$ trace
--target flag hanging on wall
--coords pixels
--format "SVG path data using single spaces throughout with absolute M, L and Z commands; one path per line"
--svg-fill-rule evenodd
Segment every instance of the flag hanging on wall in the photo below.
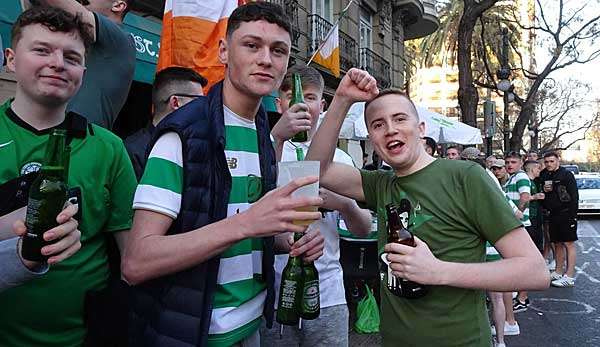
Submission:
M 315 53 L 314 61 L 324 67 L 330 70 L 336 77 L 340 77 L 340 60 L 339 41 L 338 22 L 336 25 L 332 27 L 325 40 L 321 45 L 319 50 Z
M 171 66 L 178 66 L 192 68 L 206 78 L 209 83 L 206 90 L 224 77 L 224 65 L 220 63 L 218 56 L 219 40 L 225 36 L 227 21 L 234 9 L 248 1 L 242 0 L 166 0 L 163 19 L 160 52 L 157 67 L 157 72 Z

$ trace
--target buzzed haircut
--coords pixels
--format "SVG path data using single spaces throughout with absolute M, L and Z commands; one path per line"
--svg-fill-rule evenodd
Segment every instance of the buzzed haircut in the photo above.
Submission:
M 551 157 L 552 156 L 558 159 L 560 158 L 557 152 L 553 151 L 549 151 L 549 152 L 544 153 L 543 158 Z
M 199 94 L 200 90 L 194 90 L 189 86 L 189 82 L 193 82 L 201 84 L 203 88 L 208 83 L 207 79 L 192 69 L 183 67 L 170 67 L 162 70 L 157 73 L 154 82 L 152 92 L 152 102 L 156 113 L 163 113 L 167 108 L 167 100 L 174 94 L 182 93 L 191 94 Z
M 59 8 L 44 6 L 35 6 L 23 12 L 22 12 L 16 20 L 12 28 L 11 33 L 12 38 L 11 43 L 12 47 L 15 47 L 22 36 L 23 28 L 32 25 L 39 24 L 45 27 L 52 32 L 58 32 L 67 33 L 76 32 L 81 38 L 86 50 L 92 45 L 93 41 L 91 34 L 92 30 L 91 25 L 85 23 L 82 19 L 80 14 L 74 15 Z
M 252 22 L 261 20 L 265 20 L 269 23 L 276 24 L 291 35 L 292 30 L 289 17 L 285 13 L 283 9 L 280 5 L 268 2 L 260 1 L 256 1 L 237 7 L 228 18 L 226 33 L 226 37 L 229 38 L 233 32 L 239 28 L 242 22 Z
M 532 170 L 535 165 L 539 165 L 541 164 L 537 161 L 533 160 L 528 160 L 524 163 L 523 168 L 524 170 L 528 172 L 528 171 Z
M 286 92 L 292 89 L 292 75 L 295 73 L 299 74 L 302 84 L 302 88 L 305 89 L 309 87 L 316 87 L 322 92 L 324 88 L 324 80 L 320 72 L 316 69 L 312 67 L 307 66 L 304 64 L 295 64 L 287 70 L 286 74 L 279 89 L 280 92 Z
M 522 157 L 520 153 L 516 151 L 510 151 L 505 155 L 505 159 L 511 158 L 515 158 L 521 160 L 522 160 Z
M 402 97 L 408 100 L 417 119 L 418 122 L 419 120 L 419 116 L 418 112 L 414 103 L 406 93 L 398 89 L 392 88 L 388 88 L 390 89 L 381 90 L 378 95 L 369 101 L 366 102 L 364 111 L 365 113 L 372 102 L 382 97 L 389 95 L 394 95 Z

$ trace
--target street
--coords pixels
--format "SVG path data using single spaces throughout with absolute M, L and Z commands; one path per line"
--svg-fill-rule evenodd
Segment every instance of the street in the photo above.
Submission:
M 579 240 L 577 245 L 578 251 L 575 288 L 551 288 L 543 292 L 530 292 L 530 298 L 532 302 L 528 311 L 516 314 L 521 330 L 520 336 L 506 337 L 507 347 L 542 346 L 548 347 L 555 346 L 600 346 L 600 218 L 593 217 L 579 219 L 578 230 Z
M 581 347 L 600 346 L 600 218 L 596 217 L 579 218 L 578 230 L 579 240 L 577 244 L 578 254 L 575 279 L 576 283 L 574 288 L 556 288 L 552 287 L 542 292 L 529 292 L 532 303 L 526 312 L 515 314 L 520 326 L 521 334 L 517 336 L 506 336 L 506 344 L 510 347 L 527 347 L 538 346 L 551 347 L 555 346 L 565 347 L 576 346 Z M 380 346 L 380 339 L 378 335 L 361 335 L 351 331 L 350 336 L 350 346 Z

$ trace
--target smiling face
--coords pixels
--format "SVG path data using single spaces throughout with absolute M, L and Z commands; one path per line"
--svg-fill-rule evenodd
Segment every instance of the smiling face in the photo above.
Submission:
M 82 39 L 77 32 L 66 32 L 52 31 L 40 24 L 34 24 L 23 27 L 20 37 L 13 49 L 7 49 L 7 65 L 9 70 L 15 72 L 17 82 L 17 94 L 23 95 L 31 101 L 50 106 L 57 106 L 66 104 L 69 100 L 78 90 L 82 81 L 84 71 L 85 47 Z
M 412 167 L 423 156 L 427 157 L 421 139 L 424 135 L 425 129 L 424 123 L 419 121 L 418 116 L 411 103 L 406 97 L 396 94 L 387 94 L 372 101 L 365 111 L 365 119 L 370 139 L 379 157 L 393 168 L 396 173 L 400 173 Z
M 236 90 L 246 95 L 259 98 L 268 95 L 279 87 L 287 69 L 291 44 L 290 34 L 280 26 L 263 20 L 244 22 L 225 39 L 220 41 L 219 56 L 222 63 L 226 65 L 226 77 Z

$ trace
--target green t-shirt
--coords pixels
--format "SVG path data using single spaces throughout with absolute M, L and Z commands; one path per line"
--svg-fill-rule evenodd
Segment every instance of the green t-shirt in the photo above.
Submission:
M 385 207 L 389 202 L 399 203 L 402 198 L 410 199 L 413 209 L 409 218 L 409 229 L 429 246 L 435 256 L 444 261 L 471 263 L 479 263 L 485 261 L 485 240 L 493 244 L 505 234 L 522 225 L 515 217 L 505 198 L 482 168 L 474 163 L 439 159 L 419 171 L 403 178 L 379 171 L 361 171 L 363 188 L 367 207 L 377 212 L 379 233 L 378 244 L 381 253 L 387 240 Z M 425 297 L 413 300 L 396 297 L 385 287 L 386 279 L 382 277 L 381 294 L 381 330 L 384 346 L 490 346 L 491 338 L 483 291 L 444 286 L 432 286 Z
M 87 291 L 102 289 L 106 284 L 109 274 L 104 236 L 102 232 L 113 232 L 130 229 L 132 214 L 131 204 L 136 184 L 134 173 L 122 141 L 109 131 L 94 125 L 92 136 L 88 128 L 85 138 L 73 138 L 70 144 L 72 148 L 69 175 L 69 188 L 81 188 L 81 199 L 78 204 L 82 215 L 79 225 L 82 247 L 75 255 L 59 264 L 52 266 L 46 275 L 15 288 L 0 293 L 0 345 L 20 347 L 27 346 L 80 346 L 85 336 L 83 317 L 84 296 Z M 5 144 L 0 150 L 0 184 L 17 177 L 29 170 L 35 170 L 43 160 L 49 130 L 37 131 L 18 118 L 10 109 L 8 102 L 0 107 L 0 144 Z

